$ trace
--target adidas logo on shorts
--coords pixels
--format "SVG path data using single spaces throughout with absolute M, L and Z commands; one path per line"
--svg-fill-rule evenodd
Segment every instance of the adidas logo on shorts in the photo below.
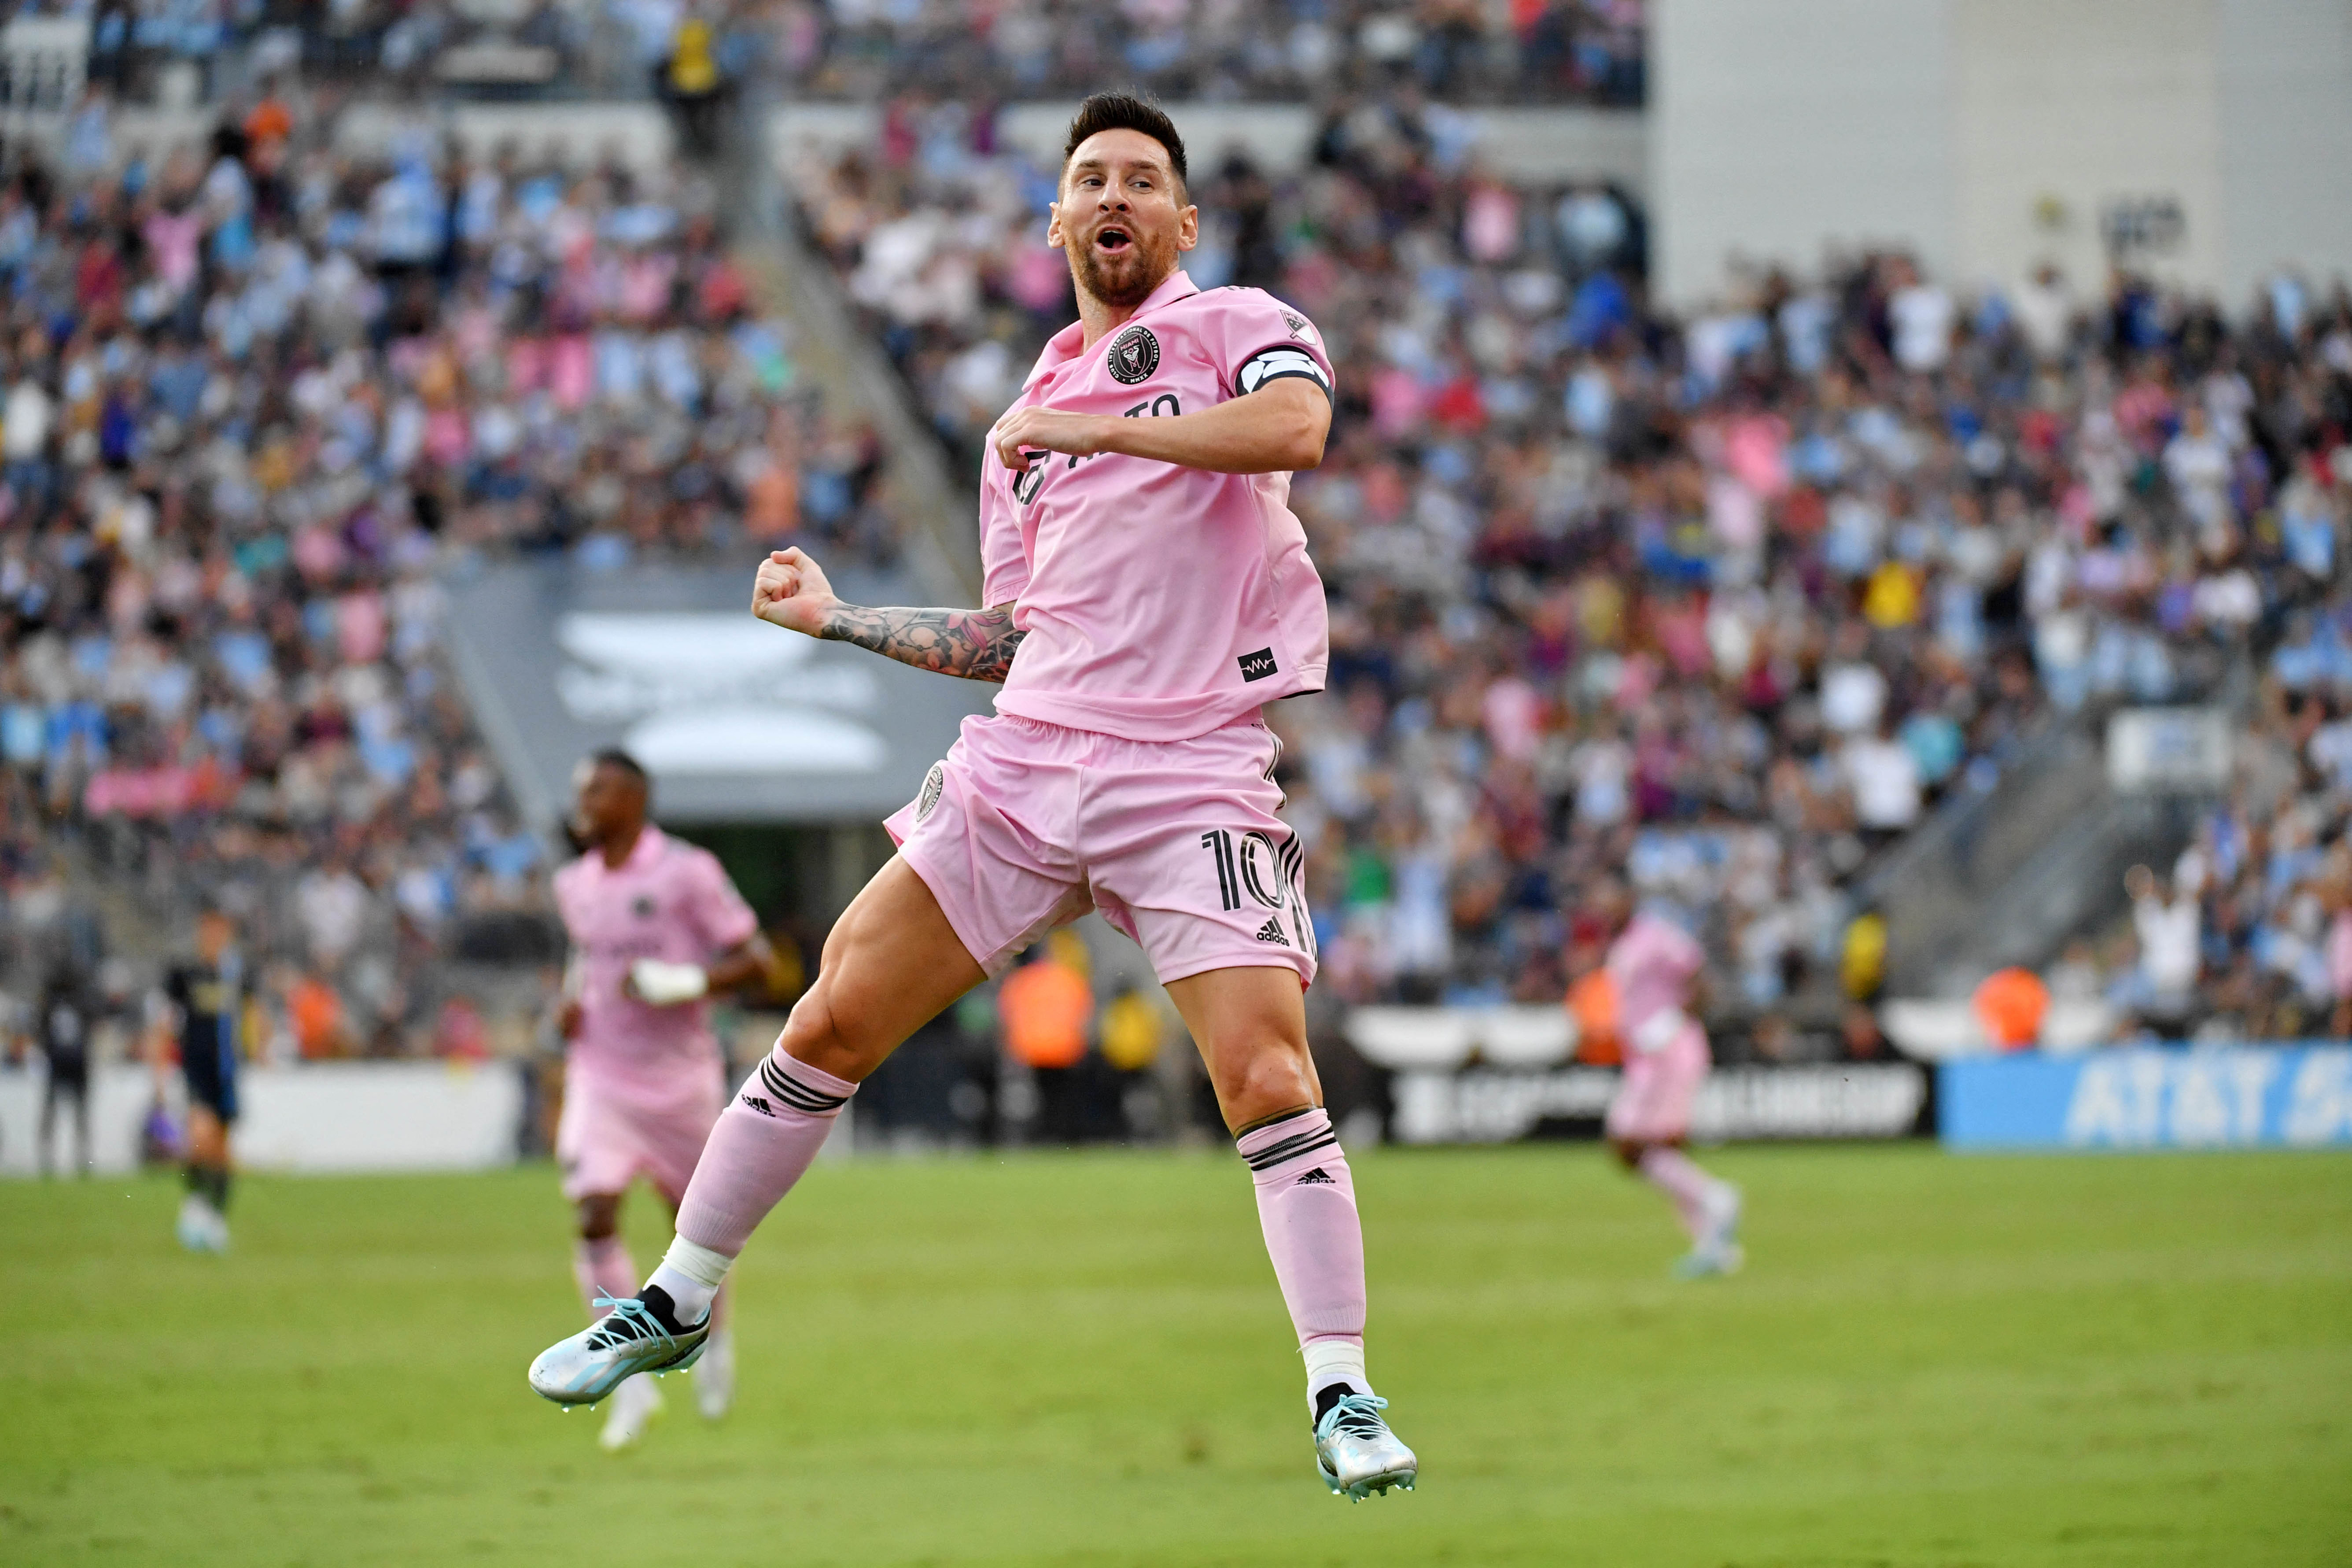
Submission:
M 1337 1184 L 1322 1167 L 1317 1167 L 1299 1177 L 1296 1184 Z
M 1256 940 L 1265 942 L 1287 945 L 1286 935 L 1275 919 L 1269 918 L 1265 923 L 1256 933 Z

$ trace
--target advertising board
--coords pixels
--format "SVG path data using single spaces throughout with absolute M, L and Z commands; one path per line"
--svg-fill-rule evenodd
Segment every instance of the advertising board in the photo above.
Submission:
M 1965 1058 L 1942 1063 L 1937 1069 L 1938 1126 L 1943 1142 L 1958 1149 L 2120 1149 L 2340 1146 L 2352 1143 L 2352 1046 L 2121 1048 L 2070 1058 L 2035 1056 Z

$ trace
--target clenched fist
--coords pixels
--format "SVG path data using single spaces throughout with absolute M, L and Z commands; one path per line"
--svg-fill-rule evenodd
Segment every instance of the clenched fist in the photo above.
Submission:
M 1089 457 L 1108 449 L 1109 438 L 1120 421 L 1102 416 L 1075 414 L 1042 405 L 1015 409 L 1003 416 L 992 429 L 989 438 L 1003 466 L 1016 474 L 1024 472 L 1032 462 L 1051 452 Z
M 829 616 L 838 603 L 820 566 L 798 547 L 771 552 L 756 573 L 751 611 L 756 618 L 814 637 L 821 637 Z

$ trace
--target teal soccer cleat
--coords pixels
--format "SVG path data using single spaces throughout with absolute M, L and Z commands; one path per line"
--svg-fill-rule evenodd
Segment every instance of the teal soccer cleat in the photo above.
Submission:
M 661 1373 L 690 1367 L 700 1355 L 709 1334 L 709 1318 L 688 1328 L 675 1324 L 667 1293 L 649 1287 L 642 1297 L 621 1300 L 600 1295 L 597 1305 L 612 1309 L 593 1325 L 542 1352 L 529 1369 L 530 1386 L 546 1399 L 564 1405 L 594 1405 L 629 1378 L 638 1373 Z
M 1391 1431 L 1380 1414 L 1389 1402 L 1371 1394 L 1349 1393 L 1331 1403 L 1318 1420 L 1314 1428 L 1318 1473 L 1331 1490 L 1357 1502 L 1370 1495 L 1386 1493 L 1392 1486 L 1412 1491 L 1417 1480 L 1417 1457 Z
M 1685 1280 L 1727 1277 L 1738 1272 L 1745 1264 L 1745 1252 L 1738 1239 L 1745 1202 L 1737 1189 L 1727 1189 L 1727 1195 L 1710 1216 L 1706 1233 L 1675 1266 L 1675 1276 Z

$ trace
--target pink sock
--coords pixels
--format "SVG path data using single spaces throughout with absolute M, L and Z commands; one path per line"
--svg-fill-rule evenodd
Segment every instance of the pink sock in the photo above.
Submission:
M 636 1295 L 638 1277 L 625 1241 L 617 1235 L 593 1239 L 580 1239 L 575 1246 L 575 1275 L 593 1321 L 608 1310 L 595 1304 L 600 1292 L 620 1301 Z
M 824 1143 L 836 1115 L 857 1087 L 789 1057 L 780 1044 L 722 1113 L 708 1139 L 677 1216 L 677 1235 L 730 1258 L 739 1255 L 752 1230 L 799 1179 Z
M 1678 1149 L 1658 1144 L 1646 1150 L 1636 1163 L 1639 1173 L 1669 1198 L 1686 1230 L 1696 1241 L 1705 1236 L 1718 1184 Z
M 1325 1110 L 1312 1108 L 1241 1135 L 1236 1146 L 1252 1170 L 1265 1244 L 1302 1347 L 1319 1341 L 1353 1344 L 1360 1357 L 1367 1300 L 1361 1232 L 1349 1166 Z

